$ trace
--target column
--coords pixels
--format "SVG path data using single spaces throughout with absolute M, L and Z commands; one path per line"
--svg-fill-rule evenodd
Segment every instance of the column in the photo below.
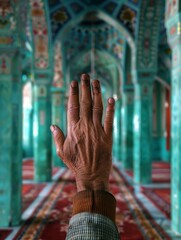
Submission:
M 123 122 L 122 127 L 122 158 L 123 168 L 128 169 L 132 169 L 133 167 L 133 118 L 134 100 L 134 93 L 133 89 L 128 89 L 130 90 L 124 90 L 123 93 L 123 103 L 122 122 Z
M 140 7 L 140 12 L 139 17 L 137 23 L 138 28 L 135 34 L 135 49 L 133 50 L 134 56 L 132 56 L 132 71 L 133 81 L 135 88 L 134 118 L 134 181 L 139 184 L 149 183 L 151 179 L 152 155 L 151 157 L 152 150 L 151 148 L 152 140 L 152 94 L 153 82 L 158 70 L 158 42 L 160 31 L 160 24 L 163 14 L 164 5 L 164 1 L 154 1 L 146 0 L 141 2 Z
M 135 91 L 134 114 L 133 122 L 134 126 L 134 162 L 134 179 L 135 183 L 141 183 L 143 184 L 151 182 L 152 162 L 152 96 L 153 82 L 148 79 L 144 79 L 141 83 L 141 81 L 135 84 Z
M 113 155 L 116 161 L 120 161 L 121 159 L 121 105 L 122 101 L 121 99 L 117 99 L 115 106 L 115 110 L 114 125 L 114 130 L 113 137 L 114 135 L 113 150 Z
M 66 109 L 65 104 L 66 99 L 65 98 L 65 91 L 59 88 L 54 89 L 52 89 L 52 124 L 55 124 L 61 128 L 64 133 L 65 135 L 66 133 Z M 65 166 L 61 160 L 57 155 L 55 145 L 53 141 L 52 142 L 52 161 L 54 166 L 64 167 Z
M 34 163 L 35 171 L 34 178 L 36 182 L 43 182 L 50 181 L 51 179 L 52 170 L 51 153 L 51 134 L 50 130 L 51 120 L 51 101 L 50 88 L 50 84 L 45 81 L 40 82 L 42 81 L 37 81 L 34 85 L 34 123 L 33 127 L 34 143 Z
M 6 52 L 1 51 L 0 60 L 0 103 L 1 107 L 0 116 L 0 161 L 0 227 L 6 227 L 12 225 L 17 225 L 20 223 L 21 213 L 21 197 L 22 175 L 22 107 L 22 93 L 20 73 L 20 56 L 19 52 L 15 49 L 10 49 Z
M 172 228 L 176 233 L 181 234 L 181 193 L 180 189 L 181 183 L 181 110 L 180 106 L 181 96 L 181 5 L 180 1 L 176 1 L 174 5 L 172 2 L 167 1 L 166 24 L 168 40 L 172 50 L 172 66 L 171 89 L 172 94 L 171 99 L 171 157 L 171 215 L 172 223 L 171 221 Z

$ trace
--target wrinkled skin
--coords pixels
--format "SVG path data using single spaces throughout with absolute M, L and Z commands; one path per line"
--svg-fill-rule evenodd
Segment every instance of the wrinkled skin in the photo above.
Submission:
M 77 191 L 90 190 L 103 190 L 108 191 L 109 189 L 108 183 L 112 162 L 111 158 L 112 146 L 112 134 L 114 111 L 114 99 L 110 98 L 108 101 L 104 123 L 104 128 L 102 125 L 102 116 L 103 108 L 100 84 L 98 80 L 94 80 L 92 84 L 92 96 L 91 93 L 90 80 L 89 75 L 83 74 L 81 77 L 81 95 L 80 106 L 79 103 L 79 90 L 77 81 L 73 81 L 70 86 L 68 105 L 68 111 L 67 115 L 68 119 L 68 133 L 66 138 L 58 127 L 54 125 L 51 126 L 51 130 L 53 134 L 54 140 L 56 146 L 57 154 L 74 174 L 76 179 Z

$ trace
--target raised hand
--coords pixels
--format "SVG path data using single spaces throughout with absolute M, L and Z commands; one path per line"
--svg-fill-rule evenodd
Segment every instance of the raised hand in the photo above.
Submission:
M 74 173 L 77 186 L 77 191 L 90 190 L 109 190 L 108 182 L 112 163 L 111 157 L 112 147 L 112 135 L 114 111 L 115 102 L 113 98 L 109 98 L 107 105 L 104 123 L 102 127 L 102 116 L 103 110 L 102 97 L 100 83 L 97 79 L 92 82 L 92 95 L 91 92 L 90 79 L 88 74 L 83 74 L 81 77 L 81 99 L 79 105 L 79 90 L 78 83 L 75 81 L 71 82 L 69 93 L 68 108 L 67 116 L 68 118 L 68 131 L 66 139 L 60 128 L 54 125 L 51 126 L 51 130 L 53 134 L 55 144 L 58 155 L 72 172 Z

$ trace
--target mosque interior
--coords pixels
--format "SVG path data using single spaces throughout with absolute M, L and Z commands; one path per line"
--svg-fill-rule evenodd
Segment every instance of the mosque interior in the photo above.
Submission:
M 0 240 L 27 239 L 58 240 L 65 238 L 72 209 L 72 198 L 76 192 L 75 179 L 57 155 L 50 130 L 50 124 L 56 124 L 66 133 L 67 129 L 67 118 L 66 114 L 69 85 L 72 80 L 80 81 L 81 73 L 89 73 L 91 80 L 99 79 L 101 84 L 104 107 L 108 98 L 113 96 L 116 102 L 115 108 L 112 157 L 113 161 L 113 167 L 110 178 L 110 188 L 117 200 L 116 217 L 116 222 L 121 239 L 133 240 L 152 239 L 181 239 L 181 117 L 180 103 L 181 99 L 181 66 L 181 1 L 176 0 L 0 0 L 0 107 L 0 183 Z

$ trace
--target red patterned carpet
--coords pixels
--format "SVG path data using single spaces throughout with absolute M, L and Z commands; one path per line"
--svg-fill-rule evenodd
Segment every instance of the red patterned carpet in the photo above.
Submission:
M 170 213 L 171 209 L 170 202 L 170 188 L 158 188 L 142 187 L 141 189 L 143 193 L 156 207 L 160 209 L 160 210 L 166 217 L 170 219 Z M 152 167 L 152 182 L 155 183 L 170 183 L 170 163 L 162 162 L 153 162 Z M 133 176 L 133 175 L 132 171 L 128 170 L 129 171 L 126 171 L 129 176 Z
M 152 182 L 155 183 L 170 183 L 170 165 L 169 163 L 161 162 L 153 162 L 152 167 Z M 126 172 L 129 176 L 133 177 L 133 171 L 131 170 L 126 170 Z
M 4 240 L 12 231 L 8 229 L 7 230 L 3 229 L 0 229 L 0 240 Z
M 61 240 L 65 239 L 66 234 L 69 220 L 71 216 L 72 206 L 72 198 L 76 192 L 75 183 L 70 171 L 67 170 L 63 176 L 60 181 L 55 184 L 51 192 L 39 206 L 35 211 L 33 216 L 25 222 L 19 231 L 14 239 L 24 239 Z M 111 190 L 117 199 L 116 220 L 121 239 L 126 240 L 134 240 L 155 239 L 171 239 L 167 235 L 154 221 L 151 217 L 149 213 L 136 199 L 131 188 L 127 185 L 117 169 L 113 169 L 111 177 Z
M 171 201 L 170 196 L 171 198 L 170 188 L 162 189 L 162 188 L 157 189 L 149 188 L 142 187 L 142 191 L 145 196 L 157 207 L 163 212 L 166 217 L 170 218 L 170 214 L 171 208 L 170 203 Z
M 37 197 L 42 190 L 45 186 L 47 184 L 23 184 L 22 189 L 22 212 L 27 209 L 30 205 Z
M 24 161 L 23 162 L 23 180 L 33 180 L 34 176 L 34 163 L 33 159 L 29 159 Z M 55 167 L 54 167 L 52 171 L 52 175 L 56 174 L 59 170 L 61 168 Z
M 22 189 L 22 212 L 24 212 L 37 197 L 41 191 L 45 186 L 47 184 L 23 184 Z M 11 229 L 0 229 L 0 240 L 4 240 L 12 231 Z

